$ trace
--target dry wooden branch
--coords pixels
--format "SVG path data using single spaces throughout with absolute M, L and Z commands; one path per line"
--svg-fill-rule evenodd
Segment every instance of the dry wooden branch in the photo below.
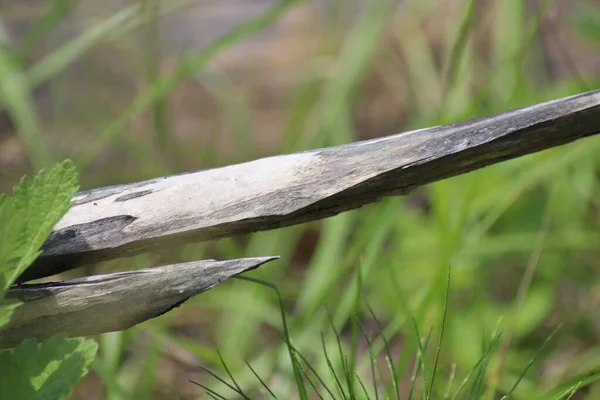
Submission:
M 34 285 L 22 285 L 9 290 L 7 297 L 19 299 L 24 302 L 14 313 L 9 324 L 0 329 L 0 348 L 13 347 L 29 336 L 40 339 L 49 337 L 58 332 L 65 332 L 72 336 L 92 335 L 104 332 L 122 330 L 165 313 L 184 302 L 191 297 L 209 289 L 234 276 L 257 267 L 278 257 L 259 257 L 224 261 L 204 260 L 120 273 L 93 276 L 63 282 Z
M 563 144 L 600 132 L 600 90 L 456 124 L 414 131 L 378 139 L 329 148 L 262 159 L 246 163 L 130 184 L 90 190 L 76 195 L 73 207 L 59 223 L 43 248 L 43 255 L 20 277 L 21 281 L 47 276 L 85 264 L 137 254 L 154 247 L 165 247 L 184 242 L 209 240 L 261 230 L 267 230 L 327 217 L 377 200 L 383 196 L 405 194 L 415 187 L 523 155 Z
M 43 253 L 20 278 L 21 282 L 58 273 L 85 264 L 137 254 L 152 248 L 163 248 L 187 242 L 214 239 L 260 230 L 272 229 L 326 217 L 375 201 L 383 196 L 404 194 L 418 186 L 505 160 L 559 145 L 600 132 L 600 90 L 449 126 L 430 128 L 348 145 L 262 159 L 247 163 L 125 185 L 102 188 L 80 193 L 74 197 L 72 208 L 57 225 L 43 247 Z M 254 258 L 226 261 L 199 261 L 137 271 L 91 277 L 66 282 L 36 285 L 21 285 L 10 290 L 9 295 L 25 302 L 13 315 L 11 322 L 0 331 L 0 347 L 13 346 L 26 337 L 42 338 L 61 331 L 73 336 L 120 330 L 168 311 L 192 296 L 210 288 L 234 275 L 256 267 L 274 258 Z

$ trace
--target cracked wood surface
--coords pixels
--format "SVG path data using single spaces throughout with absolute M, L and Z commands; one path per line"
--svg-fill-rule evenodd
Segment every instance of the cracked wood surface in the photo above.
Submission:
M 151 248 L 164 248 L 185 242 L 210 240 L 261 230 L 273 229 L 323 218 L 373 202 L 384 196 L 406 194 L 414 188 L 431 182 L 467 172 L 509 159 L 557 146 L 600 132 L 600 90 L 455 124 L 424 129 L 340 146 L 266 158 L 245 163 L 129 184 L 86 191 L 76 195 L 71 209 L 58 224 L 44 246 L 42 255 L 20 278 L 21 282 L 54 274 L 82 265 L 141 253 Z
M 222 261 L 208 260 L 196 261 L 126 272 L 92 276 L 63 282 L 16 286 L 8 291 L 7 298 L 16 298 L 24 303 L 15 310 L 9 323 L 0 329 L 0 348 L 15 347 L 25 338 L 45 339 L 56 333 L 65 332 L 70 336 L 82 336 L 126 329 L 141 322 L 161 315 L 180 305 L 191 297 L 209 289 L 234 276 L 257 267 L 278 257 L 257 257 Z

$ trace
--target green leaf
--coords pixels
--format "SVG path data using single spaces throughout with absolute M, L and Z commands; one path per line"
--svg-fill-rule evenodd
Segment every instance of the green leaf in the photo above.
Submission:
M 71 393 L 71 386 L 85 375 L 97 352 L 97 343 L 92 340 L 81 338 L 68 339 L 65 334 L 59 334 L 46 341 L 38 344 L 35 339 L 28 339 L 14 349 L 0 352 L 0 365 L 2 369 L 0 376 L 0 394 L 10 393 L 11 398 L 20 399 L 52 400 L 67 396 Z
M 32 96 L 30 84 L 17 57 L 11 51 L 7 46 L 0 44 L 0 105 L 10 117 L 14 123 L 18 134 L 23 141 L 29 153 L 32 163 L 37 167 L 49 165 L 51 161 L 51 157 L 47 150 L 45 137 L 42 133 Z
M 8 323 L 12 314 L 13 310 L 19 306 L 21 302 L 15 299 L 0 299 L 0 328 Z
M 2 281 L 4 277 L 2 273 L 7 269 L 9 264 L 15 256 L 14 251 L 19 240 L 24 222 L 24 215 L 17 212 L 15 199 L 2 194 L 0 197 L 0 279 L 0 288 L 4 288 L 7 284 Z
M 77 175 L 74 165 L 69 159 L 47 170 L 42 170 L 34 179 L 26 177 L 22 179 L 19 185 L 14 188 L 14 199 L 4 197 L 0 202 L 0 232 L 2 236 L 0 249 L 0 294 L 10 286 L 16 279 L 35 259 L 39 255 L 41 247 L 55 225 L 70 207 L 70 200 L 77 190 Z

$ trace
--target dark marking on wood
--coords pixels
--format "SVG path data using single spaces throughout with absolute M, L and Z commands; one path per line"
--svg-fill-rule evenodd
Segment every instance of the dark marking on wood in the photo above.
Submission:
M 92 243 L 105 241 L 115 235 L 122 235 L 123 230 L 137 218 L 125 215 L 115 217 L 109 217 L 89 223 L 85 223 L 58 230 L 53 231 L 42 247 L 43 254 L 48 255 L 35 261 L 39 267 L 35 269 L 29 268 L 17 279 L 17 283 L 52 275 L 73 268 L 88 259 L 87 254 L 95 254 L 95 258 L 98 262 L 102 260 L 111 258 L 105 248 L 98 251 L 93 249 Z
M 154 192 L 151 190 L 146 190 L 144 191 L 136 192 L 127 194 L 119 197 L 115 199 L 116 202 L 120 202 L 141 197 L 150 194 Z

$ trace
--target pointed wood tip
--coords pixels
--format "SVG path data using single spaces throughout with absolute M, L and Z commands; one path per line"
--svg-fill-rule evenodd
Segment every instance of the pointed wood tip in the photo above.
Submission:
M 24 303 L 14 311 L 10 322 L 0 330 L 0 348 L 12 347 L 29 337 L 43 339 L 64 331 L 70 336 L 83 336 L 126 329 L 132 326 L 165 313 L 178 306 L 193 296 L 210 289 L 230 278 L 279 258 L 280 257 L 256 257 L 218 261 L 214 260 L 194 261 L 126 272 L 92 276 L 61 282 L 16 286 L 7 292 L 7 298 L 16 298 Z

